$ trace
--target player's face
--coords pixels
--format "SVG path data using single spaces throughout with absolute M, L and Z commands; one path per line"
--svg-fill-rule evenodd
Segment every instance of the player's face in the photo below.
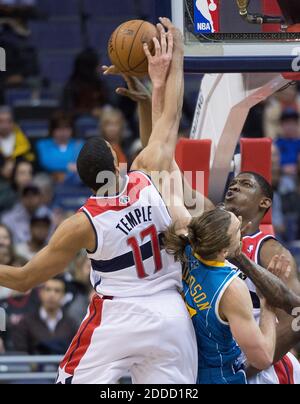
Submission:
M 229 211 L 235 213 L 236 216 L 244 216 L 249 217 L 249 214 L 254 215 L 258 214 L 261 200 L 261 190 L 259 185 L 251 174 L 241 174 L 235 178 L 230 185 L 227 193 L 225 197 L 225 208 Z

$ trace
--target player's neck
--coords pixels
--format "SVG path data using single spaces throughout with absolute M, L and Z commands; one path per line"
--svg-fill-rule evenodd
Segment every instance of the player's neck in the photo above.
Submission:
M 127 182 L 127 178 L 126 176 L 124 177 L 120 175 L 119 175 L 115 177 L 113 184 L 112 183 L 110 187 L 105 187 L 105 192 L 103 193 L 98 191 L 96 195 L 98 197 L 113 197 L 120 194 L 123 190 L 125 186 L 126 180 Z
M 242 227 L 244 229 L 246 229 L 245 236 L 250 235 L 252 235 L 257 233 L 261 230 L 260 229 L 261 220 L 260 220 L 256 218 L 254 219 L 247 219 L 243 220 Z M 249 224 L 250 223 L 252 224 Z

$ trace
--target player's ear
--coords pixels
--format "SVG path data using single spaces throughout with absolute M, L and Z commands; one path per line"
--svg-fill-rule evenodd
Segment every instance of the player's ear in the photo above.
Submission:
M 267 197 L 263 198 L 262 197 L 260 204 L 260 208 L 267 210 L 271 208 L 272 204 L 272 200 L 269 198 L 265 198 Z
M 221 249 L 220 255 L 225 259 L 227 259 L 229 255 L 229 250 L 227 249 L 223 249 L 222 251 Z

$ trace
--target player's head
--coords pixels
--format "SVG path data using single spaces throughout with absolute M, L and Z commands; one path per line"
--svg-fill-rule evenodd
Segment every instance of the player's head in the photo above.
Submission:
M 262 220 L 272 205 L 273 197 L 273 191 L 272 187 L 264 177 L 254 172 L 242 172 L 236 177 L 234 179 L 231 183 L 225 198 L 225 209 L 232 212 L 238 216 L 242 216 L 245 219 L 253 220 L 254 219 Z
M 188 227 L 188 236 L 178 236 L 173 225 L 166 233 L 165 238 L 166 250 L 178 260 L 184 261 L 185 249 L 186 245 L 191 245 L 193 252 L 197 254 L 202 258 L 206 260 L 217 260 L 220 258 L 224 259 L 234 254 L 240 246 L 241 240 L 241 222 L 234 214 L 224 209 L 218 208 L 211 211 L 206 212 L 202 215 L 192 219 Z
M 97 193 L 101 187 L 108 184 L 110 177 L 119 175 L 118 162 L 116 154 L 109 143 L 99 137 L 94 137 L 86 142 L 81 151 L 77 160 L 77 165 L 78 173 L 83 183 L 92 190 Z

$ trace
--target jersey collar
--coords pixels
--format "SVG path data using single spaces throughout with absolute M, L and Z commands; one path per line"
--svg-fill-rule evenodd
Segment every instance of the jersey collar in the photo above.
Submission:
M 194 253 L 195 258 L 196 258 L 202 263 L 207 266 L 212 267 L 217 267 L 222 268 L 220 267 L 225 267 L 225 263 L 224 262 L 216 261 L 211 261 L 203 259 L 201 256 L 196 253 Z

